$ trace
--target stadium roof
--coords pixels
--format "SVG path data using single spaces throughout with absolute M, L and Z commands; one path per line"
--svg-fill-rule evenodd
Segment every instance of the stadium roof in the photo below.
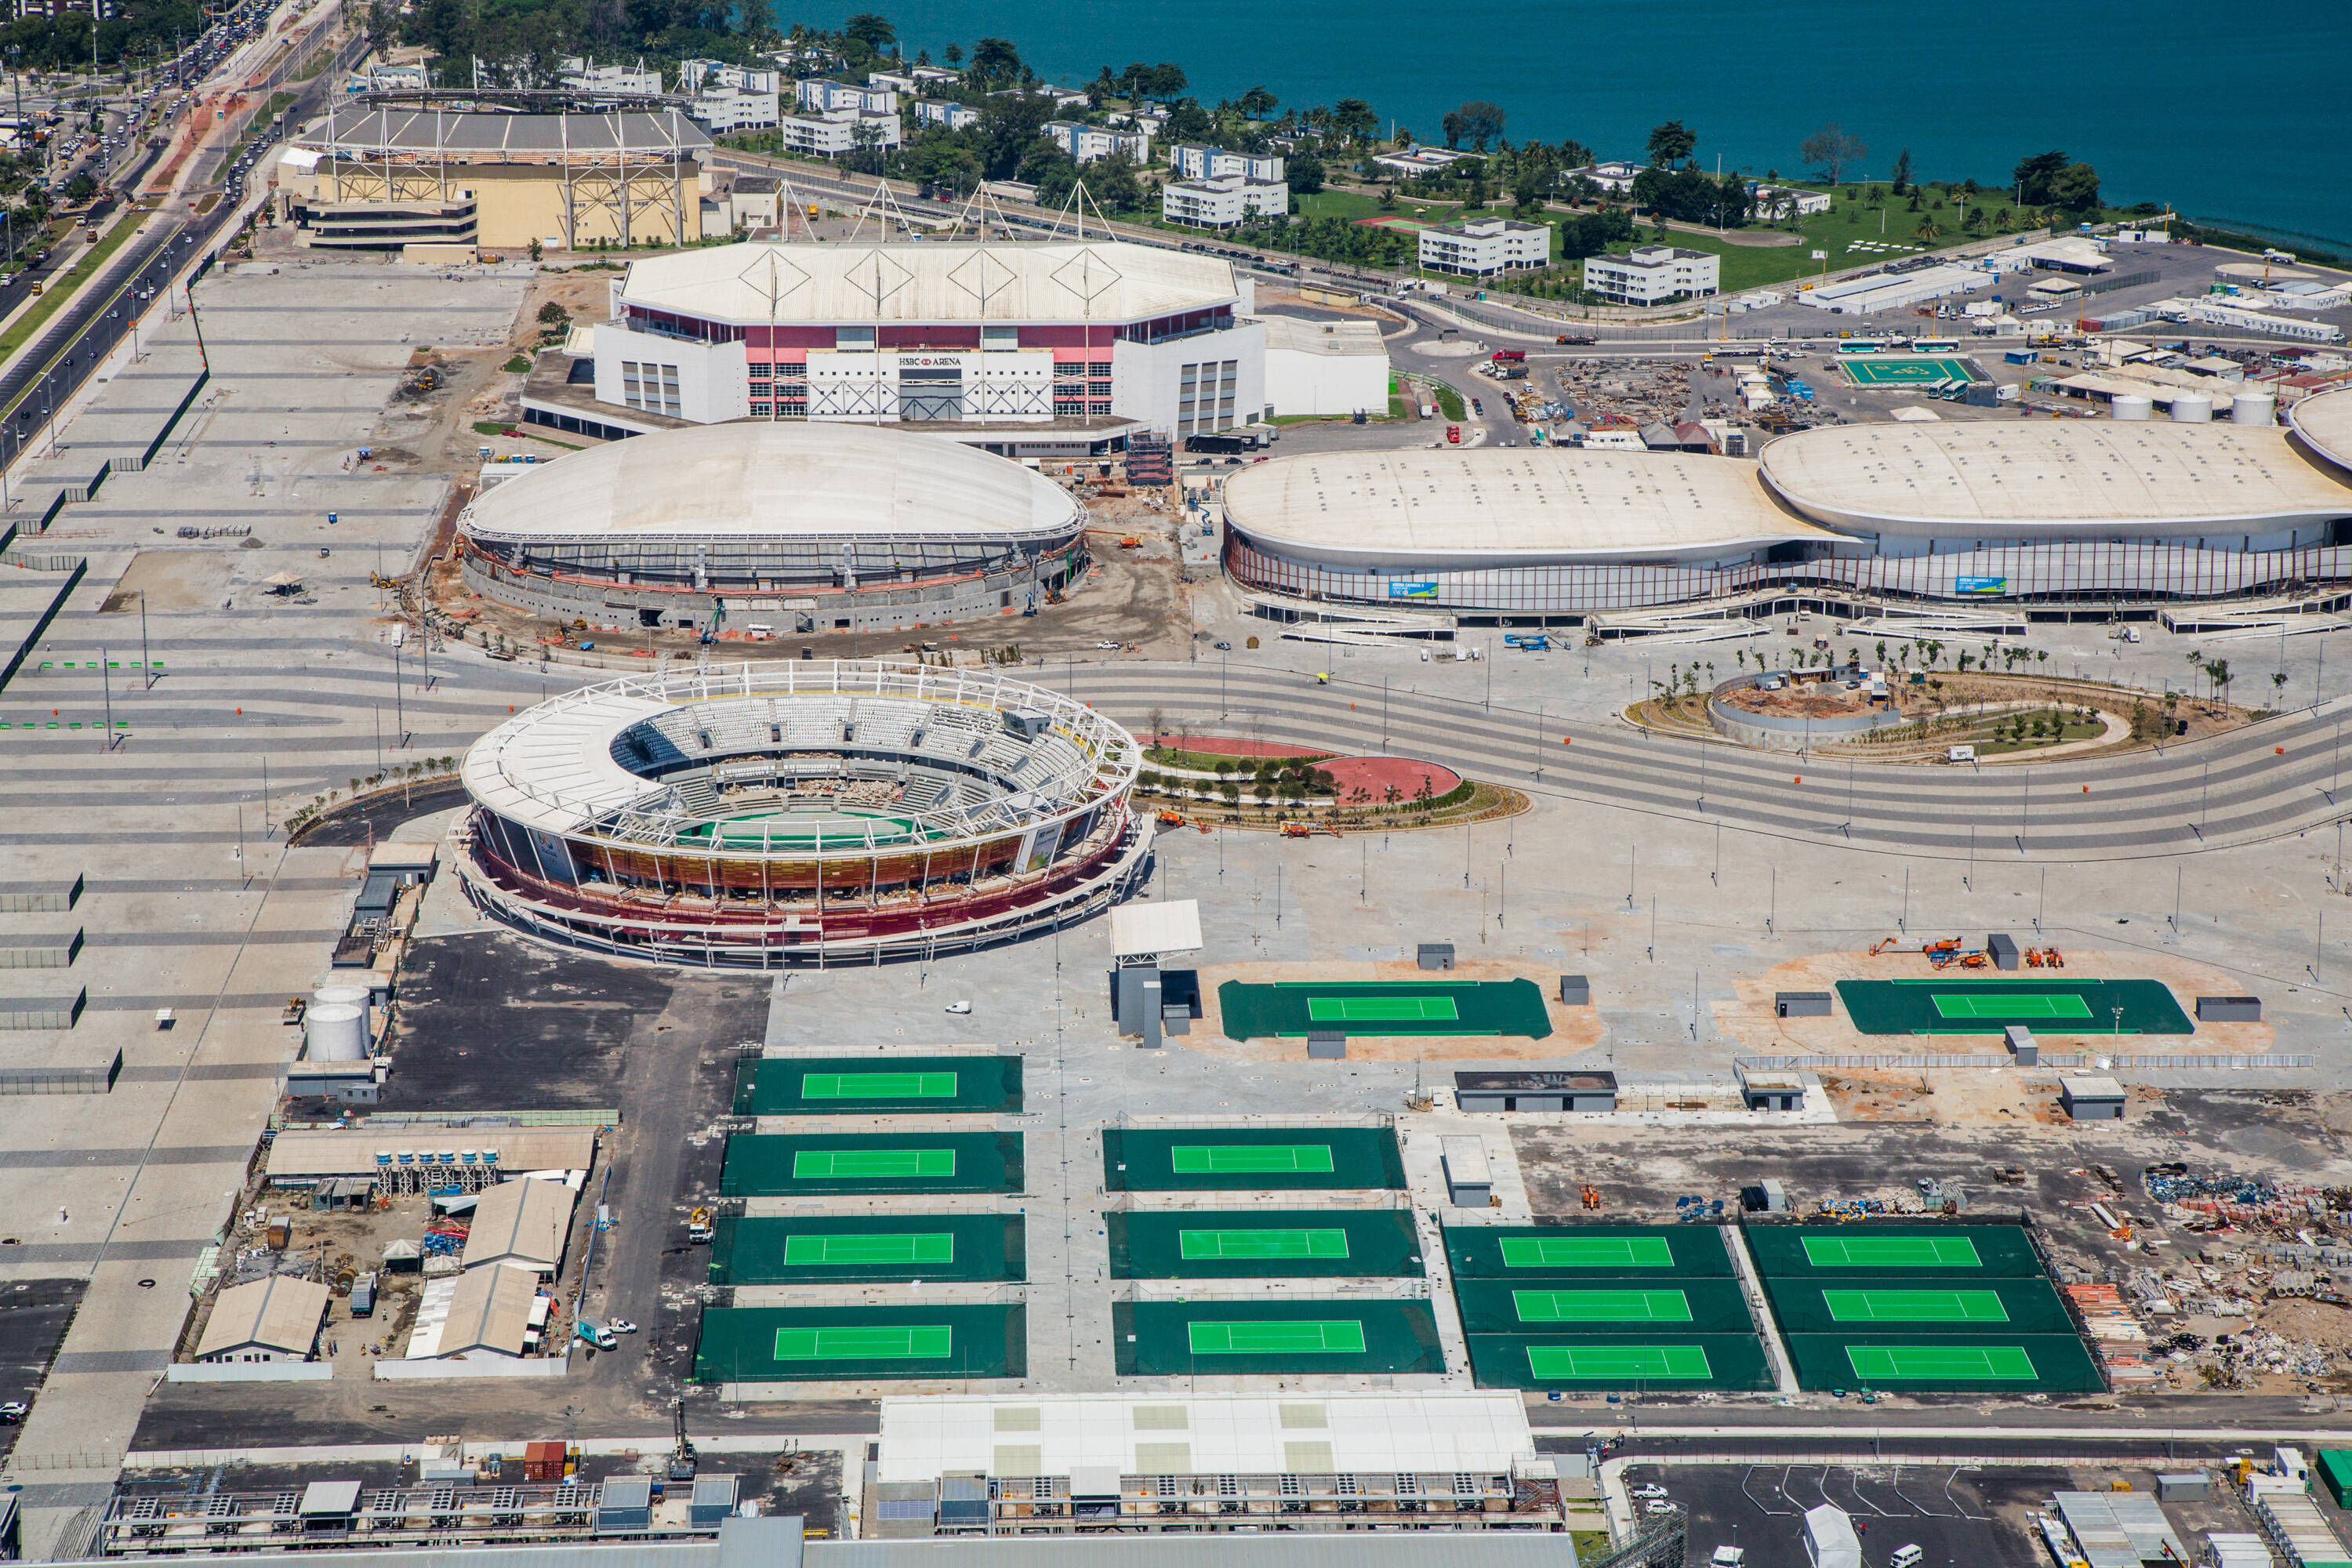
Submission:
M 303 147 L 349 155 L 436 152 L 477 157 L 492 153 L 528 163 L 542 162 L 566 153 L 579 154 L 679 153 L 694 155 L 712 146 L 710 137 L 682 112 L 655 113 L 637 111 L 535 115 L 462 113 L 431 110 L 371 109 L 337 109 L 295 140 Z
M 1139 321 L 1237 302 L 1241 294 L 1229 261 L 1169 248 L 1108 240 L 1078 242 L 826 244 L 753 242 L 649 257 L 631 264 L 621 291 L 625 304 L 725 321 L 866 325 L 898 322 L 1112 323 Z
M 566 457 L 497 486 L 473 502 L 460 526 L 476 540 L 518 544 L 606 543 L 785 538 L 869 541 L 878 545 L 906 539 L 1039 544 L 1057 542 L 1078 528 L 1083 510 L 1066 490 L 1023 465 L 940 436 L 850 425 L 742 421 L 651 434 Z
M 2352 470 L 2352 387 L 2346 387 L 2305 398 L 2287 409 L 2289 423 L 2305 443 L 2334 463 Z
M 2352 491 L 2296 451 L 2280 428 L 2169 423 L 2038 422 L 2030 425 L 1981 422 L 1825 426 L 1769 442 L 1761 458 L 1764 479 L 1790 506 L 1826 526 L 1858 531 L 2034 539 L 2072 535 L 2264 531 L 2352 516 Z
M 1786 542 L 1827 540 L 1829 535 L 1777 506 L 1757 482 L 1754 464 L 1714 456 L 1546 448 L 1345 452 L 1278 458 L 1246 468 L 1225 481 L 1224 502 L 1228 522 L 1255 542 L 1286 554 L 1342 567 L 1466 570 L 1564 563 L 1711 562 Z

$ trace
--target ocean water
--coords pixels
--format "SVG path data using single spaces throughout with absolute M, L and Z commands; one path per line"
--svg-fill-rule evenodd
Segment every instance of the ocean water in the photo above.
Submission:
M 2182 0 L 2085 0 L 2005 7 L 1970 0 L 1696 0 L 1636 6 L 1385 0 L 1269 5 L 1255 0 L 1091 0 L 1076 5 L 975 0 L 867 0 L 834 8 L 779 8 L 780 19 L 834 28 L 852 11 L 879 9 L 897 24 L 908 55 L 992 35 L 1011 38 L 1042 76 L 1074 86 L 1134 60 L 1181 64 L 1204 102 L 1264 84 L 1287 106 L 1364 97 L 1382 117 L 1437 141 L 1443 112 L 1468 99 L 1489 99 L 1506 109 L 1510 140 L 1579 138 L 1603 157 L 1640 158 L 1649 126 L 1676 117 L 1696 131 L 1703 166 L 1797 174 L 1801 141 L 1832 120 L 1869 143 L 1862 174 L 1883 178 L 1900 148 L 1911 149 L 1917 177 L 2003 183 L 2021 156 L 2055 147 L 2095 164 L 2110 202 L 2168 202 L 2188 216 L 2352 247 L 2352 3 L 2297 0 L 2241 13 Z

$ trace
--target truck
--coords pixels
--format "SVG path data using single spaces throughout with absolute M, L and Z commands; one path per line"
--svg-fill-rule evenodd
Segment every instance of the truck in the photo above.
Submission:
M 618 1342 L 614 1333 L 596 1321 L 583 1317 L 575 1321 L 573 1330 L 574 1339 L 596 1350 L 611 1351 L 617 1349 Z
M 689 1214 L 688 1226 L 689 1244 L 699 1245 L 712 1243 L 714 1233 L 710 1213 L 707 1207 L 695 1207 Z
M 1496 364 L 1524 363 L 1527 358 L 1526 351 L 1521 350 L 1494 351 L 1490 357 L 1491 362 Z

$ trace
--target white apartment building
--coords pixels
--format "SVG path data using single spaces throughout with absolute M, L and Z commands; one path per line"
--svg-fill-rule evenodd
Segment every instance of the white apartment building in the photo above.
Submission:
M 693 95 L 710 86 L 749 93 L 781 94 L 782 81 L 782 73 L 773 68 L 744 67 L 711 59 L 692 59 L 680 62 L 680 90 Z
M 1139 165 L 1150 161 L 1150 135 L 1147 132 L 1118 130 L 1065 121 L 1052 121 L 1044 125 L 1044 132 L 1076 163 L 1082 165 L 1120 153 Z
M 1590 257 L 1583 263 L 1584 287 L 1589 293 L 1610 303 L 1646 307 L 1678 298 L 1713 296 L 1719 289 L 1719 258 L 1710 253 L 1662 245 L 1636 247 L 1626 258 Z
M 710 132 L 719 133 L 778 128 L 781 119 L 781 92 L 774 90 L 758 92 L 713 84 L 704 87 L 688 109 L 688 115 Z
M 1627 193 L 1646 166 L 1620 161 L 1597 163 L 1564 172 L 1559 177 L 1561 184 L 1572 185 L 1580 177 L 1588 180 L 1601 190 L 1617 194 Z
M 1508 270 L 1543 267 L 1549 258 L 1549 226 L 1498 217 L 1484 217 L 1424 230 L 1419 235 L 1418 259 L 1422 268 L 1464 276 L 1483 277 Z
M 960 130 L 977 125 L 982 118 L 980 111 L 966 104 L 945 100 L 916 100 L 912 105 L 917 122 L 923 125 L 939 125 L 951 131 Z
M 661 70 L 646 67 L 641 59 L 634 68 L 617 65 L 598 66 L 591 57 L 564 57 L 559 63 L 562 86 L 573 91 L 653 96 L 666 91 Z
M 776 124 L 783 149 L 826 157 L 835 157 L 869 148 L 889 149 L 903 143 L 902 122 L 897 114 L 869 114 L 847 110 L 821 113 L 782 114 Z
M 1402 176 L 1410 177 L 1443 170 L 1453 163 L 1480 155 L 1461 151 L 1430 146 L 1424 144 L 1377 156 L 1373 161 L 1376 165 Z
M 1197 181 L 1235 176 L 1260 182 L 1278 182 L 1286 179 L 1286 160 L 1279 155 L 1239 153 L 1203 144 L 1179 143 L 1170 150 L 1171 166 L 1180 177 Z
M 1162 188 L 1162 214 L 1168 220 L 1199 227 L 1226 228 L 1260 216 L 1286 217 L 1289 210 L 1289 195 L 1286 182 L 1233 175 L 1171 182 Z
M 1780 185 L 1752 184 L 1749 188 L 1755 215 L 1767 218 L 1784 215 L 1806 216 L 1828 211 L 1833 203 L 1829 194 Z
M 898 94 L 894 89 L 846 84 L 827 79 L 814 78 L 800 80 L 796 85 L 798 107 L 805 112 L 825 114 L 845 110 L 871 115 L 896 115 L 898 110 Z

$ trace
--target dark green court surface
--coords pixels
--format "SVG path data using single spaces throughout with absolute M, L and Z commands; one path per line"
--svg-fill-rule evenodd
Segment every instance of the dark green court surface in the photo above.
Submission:
M 1412 1214 L 1405 1210 L 1257 1210 L 1114 1212 L 1106 1216 L 1111 1277 L 1122 1279 L 1241 1278 L 1421 1277 L 1424 1269 Z
M 1923 1280 L 1886 1276 L 1847 1283 L 1831 1283 L 1815 1275 L 1800 1278 L 1768 1277 L 1764 1283 L 1777 1321 L 1787 1333 L 1922 1333 L 1933 1337 L 2000 1331 L 2035 1334 L 2073 1332 L 2073 1324 L 2054 1288 L 2044 1279 L 1989 1278 L 1972 1281 L 1948 1278 Z
M 1769 1280 L 1785 1277 L 1832 1283 L 1866 1282 L 1873 1286 L 1916 1286 L 1921 1281 L 2041 1278 L 2045 1273 L 2021 1226 L 1934 1226 L 1830 1224 L 1826 1225 L 1750 1225 L 1743 1233 L 1760 1276 Z
M 1505 1280 L 1456 1278 L 1455 1294 L 1465 1333 L 1620 1335 L 1649 1325 L 1677 1334 L 1751 1334 L 1753 1320 L 1737 1280 L 1720 1278 Z
M 1105 1129 L 1103 1137 L 1107 1191 L 1247 1191 L 1402 1189 L 1405 1183 L 1394 1131 L 1387 1127 L 1307 1128 Z
M 1807 1390 L 1882 1390 L 1893 1393 L 2078 1393 L 2102 1389 L 2101 1378 L 2082 1342 L 2070 1333 L 1915 1333 L 1883 1325 L 1866 1333 L 1788 1334 L 1786 1340 L 1800 1384 Z
M 1023 1217 L 1018 1215 L 977 1214 L 918 1215 L 887 1215 L 756 1217 L 720 1216 L 716 1222 L 709 1262 L 709 1280 L 717 1285 L 761 1285 L 800 1282 L 945 1281 L 1015 1281 L 1026 1279 Z
M 1015 1057 L 867 1057 L 748 1058 L 740 1067 L 734 1102 L 736 1115 L 881 1114 L 907 1112 L 1017 1111 L 1023 1107 L 1022 1058 Z
M 727 1141 L 720 1191 L 726 1196 L 831 1194 L 1005 1193 L 1021 1191 L 1024 1178 L 1022 1135 L 1014 1131 L 854 1134 L 735 1134 Z
M 1637 1393 L 1689 1390 L 1765 1390 L 1776 1385 L 1761 1344 L 1754 1333 L 1703 1334 L 1659 1330 L 1633 1332 L 1597 1332 L 1570 1336 L 1536 1332 L 1469 1334 L 1467 1344 L 1477 1387 Z
M 2054 976 L 2026 979 L 1962 979 L 1840 980 L 1835 986 L 1856 1029 L 1871 1035 L 2000 1035 L 2008 1025 L 2020 1025 L 2050 1035 L 2190 1035 L 2195 1026 L 2165 984 L 2148 980 L 2063 979 Z
M 1435 1322 L 1427 1301 L 1249 1300 L 1206 1302 L 1114 1302 L 1115 1366 L 1119 1375 L 1295 1375 L 1363 1373 L 1442 1373 L 1445 1368 Z
M 705 1308 L 701 1314 L 695 1353 L 693 1380 L 701 1383 L 755 1383 L 926 1379 L 1014 1378 L 1025 1376 L 1025 1307 L 1015 1305 L 803 1308 Z
M 1718 1226 L 1696 1225 L 1649 1226 L 1612 1225 L 1570 1225 L 1530 1226 L 1448 1226 L 1444 1233 L 1453 1274 L 1457 1279 L 1486 1278 L 1515 1279 L 1624 1277 L 1729 1277 L 1734 1270 Z
M 1313 1031 L 1338 1031 L 1352 1037 L 1443 1036 L 1503 1036 L 1542 1038 L 1552 1033 L 1541 990 L 1530 980 L 1517 979 L 1505 982 L 1290 982 L 1268 984 L 1228 981 L 1218 988 L 1223 1032 L 1229 1038 L 1302 1037 Z

